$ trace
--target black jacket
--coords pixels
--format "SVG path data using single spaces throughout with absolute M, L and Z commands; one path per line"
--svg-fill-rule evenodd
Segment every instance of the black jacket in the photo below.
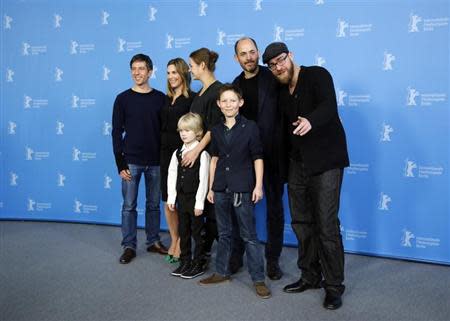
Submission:
M 258 128 L 255 122 L 247 119 L 239 114 L 236 118 L 236 124 L 232 127 L 233 132 L 229 144 L 226 140 L 224 132 L 225 130 L 225 124 L 221 123 L 213 127 L 211 131 L 211 156 L 219 158 L 217 162 L 212 190 L 216 192 L 225 191 L 227 187 L 231 192 L 252 192 L 255 186 L 255 179 L 254 160 L 263 158 L 263 149 L 260 140 Z
M 257 124 L 264 150 L 264 157 L 265 167 L 270 165 L 270 168 L 277 167 L 277 159 L 274 155 L 279 155 L 277 148 L 280 140 L 279 125 L 277 125 L 277 108 L 279 85 L 269 69 L 264 66 L 259 66 L 259 71 L 256 77 L 258 77 L 258 115 Z M 241 87 L 240 83 L 244 77 L 244 71 L 239 76 L 234 79 L 233 83 L 239 87 Z
M 283 86 L 280 92 L 279 106 L 281 111 L 284 139 L 288 144 L 289 157 L 295 160 L 302 160 L 308 174 L 312 175 L 321 173 L 328 170 L 347 167 L 349 163 L 345 133 L 338 114 L 334 85 L 330 73 L 324 68 L 315 66 L 309 67 L 301 66 L 300 72 L 296 88 L 291 96 L 287 86 Z M 297 120 L 297 115 L 308 119 L 312 127 L 311 131 L 302 136 L 292 134 L 295 127 L 291 124 Z

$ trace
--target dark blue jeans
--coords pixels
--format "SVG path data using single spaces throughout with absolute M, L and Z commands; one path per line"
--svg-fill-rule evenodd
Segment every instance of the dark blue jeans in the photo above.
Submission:
M 145 166 L 129 164 L 129 169 L 131 173 L 132 177 L 131 181 L 126 181 L 122 179 L 122 194 L 123 198 L 122 215 L 122 233 L 123 239 L 121 245 L 125 248 L 129 248 L 136 249 L 137 243 L 137 201 L 139 185 L 142 174 L 144 174 L 146 195 L 145 214 L 145 229 L 147 241 L 146 243 L 150 245 L 160 240 L 159 234 L 160 226 L 160 166 Z
M 339 220 L 338 216 L 341 186 L 343 174 L 343 169 L 332 169 L 317 175 L 308 175 L 302 162 L 291 160 L 289 168 L 288 191 L 292 227 L 298 240 L 298 266 L 302 272 L 302 279 L 312 284 L 316 284 L 321 281 L 323 275 L 325 288 L 343 293 L 345 288 L 343 284 L 344 278 L 344 254 Z
M 231 192 L 215 192 L 214 197 L 214 201 L 219 239 L 217 247 L 216 262 L 216 270 L 218 274 L 225 276 L 230 276 L 229 263 L 231 253 L 232 239 L 232 220 L 233 210 L 238 222 L 240 237 L 244 240 L 247 259 L 248 270 L 251 276 L 252 282 L 257 282 L 264 281 L 264 265 L 262 251 L 257 238 L 256 227 L 254 212 L 254 205 L 251 199 L 251 193 L 241 193 L 241 202 L 239 206 L 234 206 L 234 197 L 235 193 Z
M 264 175 L 263 179 L 264 193 L 266 200 L 266 219 L 267 241 L 265 247 L 265 256 L 268 263 L 278 263 L 279 257 L 280 257 L 283 245 L 284 229 L 284 211 L 282 201 L 284 186 L 276 168 L 268 166 L 264 162 Z M 239 231 L 235 218 L 233 221 L 233 235 L 231 261 L 230 263 L 239 264 L 242 260 L 245 249 L 245 244 L 239 236 Z

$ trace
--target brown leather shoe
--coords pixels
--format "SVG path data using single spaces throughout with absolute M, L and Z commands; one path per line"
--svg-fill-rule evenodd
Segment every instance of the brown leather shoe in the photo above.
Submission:
M 136 251 L 130 248 L 126 248 L 120 258 L 119 261 L 121 264 L 127 264 L 131 262 L 133 258 L 137 257 L 136 256 Z
M 153 244 L 147 247 L 147 252 L 159 253 L 159 254 L 163 255 L 167 255 L 168 253 L 168 249 L 159 241 L 158 241 Z
M 228 276 L 224 276 L 214 273 L 208 277 L 203 279 L 198 282 L 200 286 L 201 285 L 210 285 L 217 284 L 230 281 L 230 277 Z
M 261 298 L 266 299 L 271 297 L 271 292 L 264 282 L 255 282 L 254 285 L 256 292 L 257 296 Z

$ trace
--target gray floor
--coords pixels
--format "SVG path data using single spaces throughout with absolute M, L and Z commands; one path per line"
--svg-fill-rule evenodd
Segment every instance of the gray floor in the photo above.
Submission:
M 344 296 L 344 306 L 336 311 L 326 311 L 321 305 L 323 294 L 322 290 L 311 290 L 301 294 L 284 294 L 281 287 L 299 278 L 296 266 L 296 249 L 284 248 L 281 261 L 285 274 L 282 280 L 269 282 L 274 295 L 268 300 L 261 300 L 254 294 L 248 272 L 242 271 L 228 284 L 203 288 L 196 284 L 197 280 L 183 280 L 169 275 L 172 268 L 160 255 L 146 253 L 143 244 L 139 247 L 137 258 L 128 266 L 117 263 L 120 252 L 120 229 L 116 227 L 91 225 L 57 223 L 0 221 L 0 320 L 273 320 L 450 320 L 450 267 L 352 255 L 346 255 L 346 282 L 347 290 Z M 144 234 L 139 230 L 139 240 L 144 240 Z M 163 240 L 167 240 L 167 235 L 163 233 Z

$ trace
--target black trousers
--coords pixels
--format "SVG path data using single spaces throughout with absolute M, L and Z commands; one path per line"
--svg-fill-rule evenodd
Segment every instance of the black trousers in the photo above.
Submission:
M 338 214 L 341 188 L 343 173 L 343 169 L 333 169 L 314 176 L 307 175 L 302 162 L 291 160 L 289 168 L 288 191 L 292 227 L 298 240 L 298 266 L 301 270 L 303 279 L 312 284 L 318 284 L 324 278 L 323 284 L 325 288 L 343 293 L 345 288 L 343 284 L 344 278 L 344 254 Z
M 195 193 L 178 193 L 177 196 L 178 207 L 179 223 L 178 227 L 180 238 L 180 248 L 181 252 L 180 257 L 181 261 L 192 261 L 192 245 L 191 238 L 193 238 L 195 243 L 193 260 L 196 262 L 200 262 L 203 258 L 204 246 L 204 240 L 202 236 L 204 225 L 204 215 L 199 216 L 195 216 L 194 212 L 195 202 Z
M 211 250 L 214 240 L 218 240 L 218 234 L 216 218 L 215 212 L 214 205 L 207 200 L 205 200 L 204 211 L 205 222 L 204 241 L 204 253 L 210 254 Z
M 265 247 L 265 255 L 267 263 L 274 262 L 278 262 L 283 247 L 284 229 L 284 213 L 282 199 L 284 186 L 277 170 L 268 166 L 264 166 L 263 187 L 264 185 L 264 195 L 266 199 L 266 218 L 267 240 Z M 239 234 L 239 230 L 236 219 L 233 217 L 233 233 L 232 252 L 230 261 L 238 262 L 242 261 L 242 257 L 245 250 L 245 245 Z

